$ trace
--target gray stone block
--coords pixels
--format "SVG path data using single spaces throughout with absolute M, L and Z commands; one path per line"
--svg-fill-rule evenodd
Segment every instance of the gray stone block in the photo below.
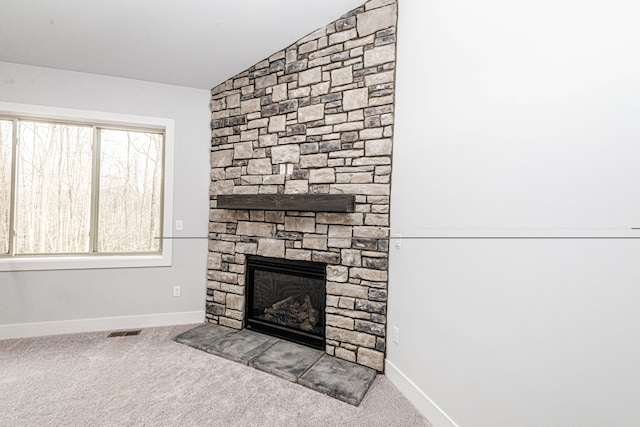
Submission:
M 272 163 L 276 164 L 285 163 L 298 163 L 300 158 L 300 148 L 298 145 L 291 144 L 287 145 L 283 145 L 272 147 L 271 152 L 271 159 Z
M 357 29 L 359 37 L 363 37 L 381 30 L 396 25 L 397 7 L 394 3 L 388 6 L 368 11 L 357 15 Z
M 290 381 L 294 382 L 311 366 L 323 355 L 323 351 L 313 349 L 297 344 L 285 341 L 279 341 L 271 347 L 252 360 L 249 365 L 258 369 L 275 375 Z
M 298 110 L 298 121 L 302 123 L 322 119 L 324 116 L 324 104 L 318 104 L 305 107 L 300 107 Z
M 376 377 L 376 371 L 359 365 L 325 355 L 298 380 L 300 384 L 338 399 L 353 405 L 359 405 L 366 392 Z
M 321 67 L 317 67 L 299 73 L 299 85 L 302 86 L 310 85 L 321 81 Z
M 201 350 L 203 350 L 214 342 L 230 336 L 238 332 L 236 329 L 228 328 L 223 326 L 207 323 L 185 332 L 179 335 L 174 338 L 175 341 L 195 348 Z
M 260 99 L 249 99 L 251 100 L 242 101 L 241 104 L 241 114 L 245 114 L 253 112 L 260 111 Z
M 258 255 L 270 257 L 282 258 L 284 257 L 285 249 L 284 241 L 280 240 L 272 239 L 260 239 L 257 251 Z
M 216 151 L 211 154 L 211 167 L 224 167 L 232 165 L 233 155 L 233 150 L 223 150 L 221 151 Z
M 290 180 L 285 182 L 285 186 L 284 193 L 287 194 L 308 194 L 308 180 Z
M 382 352 L 370 349 L 364 348 L 359 348 L 357 354 L 357 362 L 362 365 L 367 366 L 382 372 L 384 365 L 384 355 Z
M 247 174 L 258 175 L 269 175 L 272 171 L 272 167 L 271 160 L 267 158 L 262 159 L 253 159 L 249 160 L 247 170 Z
M 345 111 L 357 109 L 367 107 L 368 103 L 368 88 L 361 88 L 343 92 L 343 110 Z M 340 130 L 352 130 L 350 129 L 343 129 L 341 126 Z
M 219 340 L 215 341 L 204 348 L 205 351 L 240 363 L 247 364 L 250 360 L 276 343 L 279 339 L 244 329 L 235 334 Z

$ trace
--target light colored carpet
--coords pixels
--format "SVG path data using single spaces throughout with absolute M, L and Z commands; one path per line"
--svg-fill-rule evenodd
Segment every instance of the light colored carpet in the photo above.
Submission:
M 8 340 L 0 341 L 0 426 L 78 426 L 82 425 L 117 426 L 129 425 L 172 426 L 430 426 L 428 422 L 384 376 L 378 376 L 359 407 L 353 406 L 252 368 L 170 341 L 174 336 L 196 325 L 144 329 L 139 336 L 107 338 L 104 332 Z

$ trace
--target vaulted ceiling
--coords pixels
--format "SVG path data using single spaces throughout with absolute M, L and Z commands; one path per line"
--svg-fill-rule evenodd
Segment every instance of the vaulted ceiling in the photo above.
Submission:
M 225 80 L 361 4 L 364 0 L 78 0 L 1 0 L 0 5 L 0 61 L 129 78 L 204 89 L 208 89 Z

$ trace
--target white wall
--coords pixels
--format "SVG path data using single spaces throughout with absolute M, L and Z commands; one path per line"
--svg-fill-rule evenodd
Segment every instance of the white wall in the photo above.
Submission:
M 640 236 L 640 219 L 640 28 L 637 24 L 640 8 L 632 1 L 587 2 L 569 1 L 400 1 L 398 44 L 397 101 L 391 215 L 392 232 L 423 239 L 402 240 L 401 250 L 390 249 L 389 328 L 399 327 L 399 344 L 388 342 L 387 373 L 438 426 L 451 424 L 435 405 L 460 426 L 627 426 L 640 424 L 637 398 L 640 394 L 640 240 L 550 239 L 425 239 L 429 237 L 502 236 L 573 237 Z
M 64 321 L 84 319 L 154 315 L 145 322 L 158 323 L 170 318 L 175 321 L 192 318 L 199 312 L 204 321 L 207 244 L 206 239 L 194 240 L 173 240 L 173 263 L 172 267 L 152 268 L 49 271 L 0 273 L 0 325 L 4 325 L 5 333 L 12 325 L 39 322 L 64 322 L 58 329 L 68 327 L 78 329 L 78 323 L 69 327 Z M 209 91 L 87 74 L 5 63 L 0 62 L 0 101 L 175 119 L 175 138 L 174 205 L 173 218 L 184 220 L 184 231 L 174 232 L 174 236 L 207 236 L 210 131 Z M 172 291 L 174 285 L 181 285 L 182 297 L 172 297 Z M 176 315 L 167 317 L 167 313 L 181 313 L 185 316 Z M 39 329 L 27 328 L 30 334 Z M 141 322 L 134 319 L 129 323 Z

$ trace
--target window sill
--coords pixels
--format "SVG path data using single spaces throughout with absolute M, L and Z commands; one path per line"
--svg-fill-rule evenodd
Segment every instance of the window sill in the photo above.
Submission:
M 165 254 L 143 255 L 120 255 L 74 256 L 45 256 L 23 257 L 0 258 L 0 272 L 19 271 L 60 270 L 93 269 L 128 268 L 157 267 L 162 267 L 171 266 L 171 259 L 170 250 L 165 249 Z

